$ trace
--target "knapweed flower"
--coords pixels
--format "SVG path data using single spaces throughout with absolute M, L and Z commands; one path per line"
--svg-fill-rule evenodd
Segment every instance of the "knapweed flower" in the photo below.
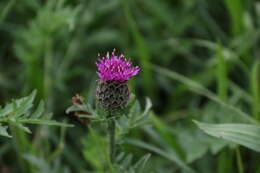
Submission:
M 107 110 L 115 110 L 123 108 L 127 105 L 129 98 L 130 93 L 129 88 L 127 82 L 130 78 L 136 75 L 137 75 L 141 68 L 137 67 L 133 67 L 131 61 L 125 59 L 124 55 L 117 56 L 115 55 L 115 51 L 113 51 L 110 57 L 109 52 L 105 57 L 101 58 L 99 56 L 99 58 L 96 64 L 98 69 L 97 73 L 99 77 L 96 93 L 97 99 L 100 104 Z
M 109 52 L 106 57 L 100 58 L 102 59 L 99 58 L 97 63 L 96 64 L 98 68 L 98 72 L 97 73 L 101 81 L 115 81 L 119 83 L 121 83 L 127 81 L 138 73 L 140 69 L 139 67 L 132 67 L 132 63 L 129 59 L 128 61 L 125 59 L 123 54 L 119 55 L 121 56 L 116 56 L 114 51 L 113 50 L 111 58 L 109 55 Z

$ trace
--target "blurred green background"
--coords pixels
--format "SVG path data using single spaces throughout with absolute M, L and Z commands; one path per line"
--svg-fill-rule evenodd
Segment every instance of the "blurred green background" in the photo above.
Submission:
M 54 113 L 53 118 L 57 120 L 66 120 L 76 126 L 65 131 L 52 127 L 33 127 L 35 133 L 22 139 L 22 144 L 16 144 L 11 140 L 0 137 L 0 172 L 6 173 L 23 171 L 28 172 L 94 172 L 101 163 L 94 148 L 95 143 L 87 143 L 94 138 L 88 135 L 88 130 L 78 122 L 68 117 L 65 113 L 66 108 L 71 105 L 71 97 L 76 93 L 80 93 L 85 97 L 87 102 L 93 103 L 97 78 L 95 62 L 98 54 L 104 55 L 115 48 L 117 54 L 124 53 L 127 58 L 131 58 L 134 64 L 141 67 L 141 73 L 130 82 L 132 90 L 143 105 L 146 97 L 150 97 L 153 104 L 153 111 L 151 125 L 135 131 L 129 135 L 135 142 L 125 145 L 124 151 L 131 152 L 137 158 L 148 152 L 152 153 L 147 172 L 164 173 L 185 172 L 190 169 L 199 173 L 235 173 L 241 171 L 241 162 L 245 172 L 251 173 L 260 172 L 260 159 L 258 154 L 248 149 L 215 139 L 207 136 L 193 124 L 192 119 L 213 123 L 238 122 L 247 121 L 236 114 L 244 113 L 260 121 L 259 71 L 260 3 L 255 0 L 119 0 L 0 0 L 0 100 L 1 105 L 13 98 L 17 98 L 28 94 L 34 89 L 38 89 L 38 99 L 45 99 L 47 110 Z M 16 157 L 16 152 L 23 151 L 30 151 L 35 148 L 29 157 L 22 158 Z M 29 162 L 29 168 L 23 168 L 19 162 Z

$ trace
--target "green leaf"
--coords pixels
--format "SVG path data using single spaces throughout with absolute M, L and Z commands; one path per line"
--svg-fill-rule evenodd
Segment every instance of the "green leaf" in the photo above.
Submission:
M 151 100 L 147 97 L 146 100 L 146 104 L 145 109 L 143 113 L 143 115 L 147 115 L 149 112 L 152 106 L 152 104 Z
M 165 151 L 153 145 L 140 141 L 132 139 L 127 139 L 126 142 L 133 145 L 137 146 L 141 148 L 146 149 L 155 153 L 169 160 L 174 162 L 175 163 L 181 168 L 186 171 L 190 173 L 194 173 L 195 171 L 191 169 L 187 164 L 180 159 L 178 157 L 176 154 L 170 151 Z
M 18 120 L 19 123 L 28 124 L 39 124 L 52 126 L 56 126 L 69 127 L 73 127 L 73 125 L 59 122 L 52 120 L 35 119 L 21 119 L 23 120 Z
M 7 131 L 8 127 L 6 126 L 1 126 L 1 123 L 0 126 L 0 135 L 2 136 L 9 137 L 13 137 L 11 136 L 10 136 L 8 132 Z
M 210 124 L 199 122 L 194 120 L 194 121 L 198 126 L 202 130 L 209 135 L 222 139 L 236 143 L 251 149 L 255 151 L 260 152 L 260 127 L 256 125 L 242 124 Z
M 134 168 L 138 171 L 136 172 L 141 173 L 145 172 L 145 170 L 144 170 L 146 165 L 148 161 L 151 156 L 151 154 L 149 153 L 145 155 L 134 165 Z
M 258 124 L 258 122 L 249 115 L 241 110 L 235 107 L 224 102 L 218 98 L 215 94 L 205 87 L 199 83 L 188 78 L 180 74 L 162 67 L 155 65 L 153 65 L 154 70 L 158 73 L 169 77 L 170 78 L 174 80 L 176 80 L 182 83 L 188 87 L 191 91 L 195 91 L 194 92 L 204 96 L 216 103 L 217 103 L 223 107 L 232 111 L 238 115 L 242 118 L 249 123 Z
M 130 105 L 133 107 L 129 107 L 129 113 L 125 115 L 126 114 L 121 115 L 117 122 L 118 124 L 117 128 L 118 126 L 119 134 L 122 135 L 127 134 L 131 129 L 136 128 L 148 123 L 149 121 L 150 110 L 152 106 L 151 102 L 149 98 L 146 98 L 146 104 L 145 109 L 143 112 L 141 109 L 140 103 L 136 100 Z
M 260 90 L 259 83 L 259 60 L 255 62 L 252 69 L 251 76 L 251 89 L 253 101 L 252 106 L 252 113 L 255 118 L 255 119 L 260 120 L 259 101 L 260 103 L 260 95 L 259 88 Z
M 33 102 L 35 98 L 37 92 L 36 91 L 35 89 L 28 97 L 26 97 L 16 100 L 13 102 L 14 110 L 11 115 L 13 116 L 11 117 L 18 117 L 22 115 L 23 115 L 27 116 L 25 115 L 33 106 Z
M 6 105 L 2 110 L 0 107 L 0 123 L 6 123 L 10 125 L 15 126 L 21 130 L 27 132 L 27 133 L 31 133 L 30 129 L 27 127 L 23 125 L 26 124 L 39 124 L 46 125 L 59 126 L 68 127 L 72 127 L 74 126 L 65 123 L 59 122 L 52 120 L 50 120 L 51 116 L 51 114 L 47 113 L 44 112 L 44 103 L 42 100 L 35 111 L 32 110 L 34 104 L 33 103 L 36 96 L 36 90 L 29 95 L 29 96 L 14 100 L 10 103 Z M 1 130 L 0 135 L 8 137 L 10 137 L 10 135 L 6 132 L 7 126 L 0 126 L 1 127 L 0 132 Z M 39 119 L 43 114 L 44 113 L 45 113 L 44 120 L 43 118 Z
M 11 104 L 7 104 L 5 107 L 0 110 L 0 117 L 4 117 L 10 114 L 13 110 L 13 105 Z
M 156 131 L 151 130 L 147 129 L 145 131 L 157 142 L 161 141 L 160 142 L 159 144 L 163 147 L 169 147 L 176 152 L 177 155 L 184 160 L 184 153 L 182 147 L 184 146 L 180 146 L 178 141 L 177 140 L 177 135 L 175 135 L 180 133 L 179 132 L 175 134 L 173 131 L 177 129 L 176 128 L 175 126 L 174 129 L 166 123 L 158 118 L 157 116 L 152 116 L 152 118 L 151 118 Z M 184 130 L 180 131 L 183 132 Z
M 41 101 L 40 102 L 37 108 L 33 114 L 32 113 L 31 118 L 36 119 L 41 117 L 41 116 L 44 112 L 44 101 L 43 100 Z
M 12 125 L 23 131 L 27 133 L 31 133 L 30 129 L 29 128 L 24 126 L 24 125 L 16 123 L 12 123 Z
M 90 105 L 84 104 L 82 105 L 73 105 L 69 107 L 66 111 L 67 114 L 77 111 L 80 111 L 89 112 L 93 114 L 94 114 L 94 110 L 92 109 Z

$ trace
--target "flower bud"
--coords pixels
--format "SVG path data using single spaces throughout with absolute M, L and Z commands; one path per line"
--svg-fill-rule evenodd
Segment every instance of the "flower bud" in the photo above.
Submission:
M 111 58 L 108 52 L 107 57 L 99 58 L 97 63 L 96 64 L 98 68 L 98 72 L 97 73 L 99 77 L 98 83 L 96 91 L 96 96 L 99 103 L 102 107 L 109 111 L 120 109 L 124 108 L 127 105 L 129 98 L 130 93 L 129 88 L 127 82 L 130 78 L 136 75 L 137 75 L 141 68 L 137 67 L 133 67 L 131 61 L 124 58 L 124 55 L 116 56 L 114 51 L 113 50 Z
M 129 89 L 127 82 L 120 83 L 115 81 L 105 81 L 99 80 L 98 83 L 96 91 L 96 95 L 97 99 L 101 106 L 107 110 L 111 111 L 120 109 L 124 108 L 127 104 L 128 103 L 130 94 Z

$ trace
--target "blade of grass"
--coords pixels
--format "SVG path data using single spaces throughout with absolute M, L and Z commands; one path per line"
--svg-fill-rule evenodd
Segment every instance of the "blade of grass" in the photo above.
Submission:
M 239 173 L 243 173 L 244 172 L 244 168 L 242 159 L 239 147 L 236 147 L 236 153 L 237 161 L 238 169 Z
M 217 66 L 217 72 L 216 74 L 217 78 L 217 82 L 218 88 L 217 90 L 219 99 L 225 103 L 227 103 L 227 99 L 228 95 L 227 94 L 228 90 L 228 86 L 227 69 L 225 58 L 223 54 L 223 50 L 220 44 L 219 43 L 216 50 Z M 232 155 L 233 155 L 231 150 L 227 148 L 223 148 L 218 158 L 218 173 L 229 173 L 232 169 L 232 162 L 233 158 Z
M 224 0 L 226 7 L 228 10 L 231 20 L 231 27 L 233 36 L 240 35 L 243 29 L 243 15 L 244 11 L 243 6 L 243 1 L 241 0 Z
M 140 57 L 140 61 L 142 69 L 142 77 L 144 85 L 144 90 L 147 96 L 151 97 L 155 94 L 153 92 L 152 77 L 152 73 L 149 67 L 150 65 L 150 57 L 148 49 L 146 45 L 143 37 L 140 32 L 132 14 L 130 10 L 129 2 L 128 1 L 124 1 L 122 4 L 126 21 L 127 22 L 132 36 L 135 43 L 137 47 L 138 52 Z
M 218 61 L 217 66 L 217 76 L 218 94 L 219 98 L 224 102 L 228 102 L 227 101 L 228 83 L 226 62 L 223 56 L 222 49 L 221 45 L 219 45 L 216 53 Z
M 204 96 L 213 101 L 230 110 L 235 112 L 245 120 L 248 122 L 255 124 L 258 124 L 258 121 L 255 120 L 248 115 L 248 114 L 233 106 L 225 103 L 221 100 L 213 93 L 202 85 L 184 76 L 173 71 L 171 71 L 165 68 L 161 67 L 157 65 L 152 65 L 152 67 L 157 73 L 161 74 L 178 81 L 184 84 L 192 91 L 194 91 L 194 92 Z
M 132 139 L 127 139 L 126 142 L 133 145 L 138 146 L 138 147 L 146 149 L 155 153 L 169 160 L 174 162 L 175 163 L 181 168 L 187 172 L 191 173 L 195 173 L 196 172 L 189 167 L 173 153 L 161 150 L 162 149 L 158 148 L 157 147 L 147 143 L 144 143 L 144 142 Z
M 259 77 L 259 60 L 258 60 L 254 63 L 251 73 L 251 89 L 253 101 L 252 106 L 252 114 L 253 116 L 256 120 L 260 120 L 259 103 L 260 103 L 259 82 L 260 84 Z

